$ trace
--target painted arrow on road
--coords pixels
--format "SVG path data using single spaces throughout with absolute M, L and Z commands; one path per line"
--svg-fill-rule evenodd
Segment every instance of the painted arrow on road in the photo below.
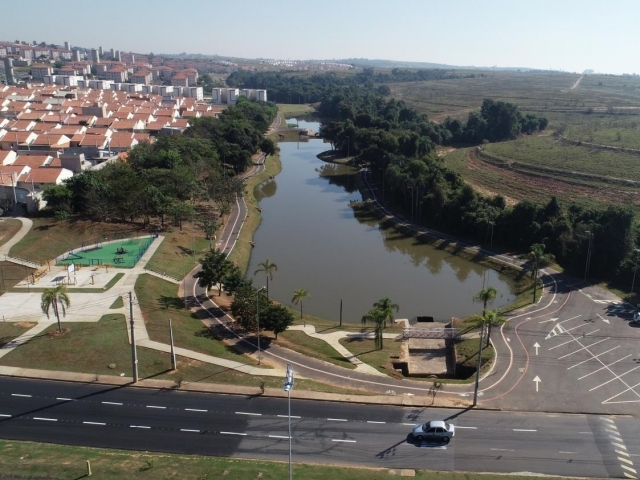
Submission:
M 550 322 L 554 322 L 560 319 L 558 318 L 553 318 L 549 319 L 538 323 L 542 324 Z
M 598 314 L 597 314 L 599 318 L 605 322 L 605 323 L 610 324 L 610 321 L 607 319 L 606 319 L 600 315 Z
M 540 384 L 541 380 L 539 377 L 540 376 L 536 376 L 533 380 L 535 382 L 536 386 L 536 392 L 538 392 L 539 382 Z
M 540 347 L 540 345 L 536 342 L 533 346 L 535 347 L 536 351 L 536 357 L 538 354 L 538 350 Z

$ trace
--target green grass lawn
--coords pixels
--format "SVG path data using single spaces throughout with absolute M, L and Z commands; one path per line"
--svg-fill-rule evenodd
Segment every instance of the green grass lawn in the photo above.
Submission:
M 278 104 L 278 110 L 279 114 L 285 118 L 291 118 L 302 115 L 307 115 L 314 112 L 315 110 L 312 106 L 305 104 Z
M 457 366 L 462 368 L 472 374 L 477 368 L 477 359 L 479 344 L 479 339 L 466 339 L 456 344 L 457 358 Z M 495 353 L 492 346 L 486 347 L 486 339 L 483 339 L 482 361 L 481 372 L 482 373 L 489 369 L 493 361 Z
M 195 225 L 185 222 L 182 230 L 176 227 L 167 227 L 161 234 L 165 238 L 147 264 L 147 268 L 160 273 L 164 273 L 177 279 L 182 279 L 198 264 L 200 259 L 209 251 L 210 246 L 210 242 L 204 238 L 201 230 Z
M 22 322 L 5 322 L 0 319 L 0 347 L 5 345 L 15 338 L 19 336 L 28 330 L 35 325 L 35 323 L 31 324 Z
M 351 369 L 356 368 L 353 364 L 343 357 L 332 347 L 325 341 L 308 336 L 305 332 L 292 330 L 283 332 L 279 334 L 277 344 L 308 356 L 322 360 L 333 364 L 339 366 Z
M 10 291 L 20 282 L 24 280 L 32 274 L 35 270 L 22 265 L 2 261 L 4 262 L 0 262 L 0 294 Z
M 4 245 L 8 241 L 19 231 L 22 225 L 21 221 L 13 219 L 0 219 L 0 246 Z
M 340 343 L 363 362 L 375 368 L 381 372 L 390 375 L 395 372 L 391 364 L 392 357 L 399 357 L 401 349 L 401 342 L 390 339 L 384 339 L 383 344 L 384 349 L 377 349 L 373 339 L 352 338 L 341 339 Z
M 184 308 L 183 300 L 177 296 L 177 286 L 160 278 L 145 274 L 138 277 L 135 287 L 136 296 L 142 310 L 145 322 L 150 339 L 166 344 L 170 343 L 168 322 L 170 317 L 172 321 L 175 346 L 202 353 L 251 365 L 258 364 L 252 358 L 237 351 L 211 336 L 204 324 Z
M 8 440 L 0 440 L 0 467 L 4 475 L 12 477 L 62 479 L 85 478 L 87 461 L 91 462 L 92 478 L 96 480 L 134 478 L 160 480 L 168 479 L 199 480 L 206 479 L 245 480 L 250 479 L 279 480 L 288 477 L 288 463 L 185 455 L 136 452 L 122 450 L 79 447 Z M 339 479 L 358 480 L 385 480 L 392 478 L 387 469 L 330 466 L 298 463 L 294 455 L 293 476 L 298 479 L 329 480 Z M 461 473 L 430 471 L 417 471 L 415 478 L 426 480 L 474 480 L 492 478 L 486 474 Z M 512 475 L 499 475 L 502 480 L 540 480 L 544 477 Z

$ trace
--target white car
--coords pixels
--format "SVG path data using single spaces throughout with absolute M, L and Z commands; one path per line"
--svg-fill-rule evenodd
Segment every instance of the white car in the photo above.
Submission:
M 632 322 L 640 323 L 640 311 L 635 313 L 634 313 Z
M 412 432 L 413 437 L 419 441 L 425 440 L 440 441 L 448 444 L 450 440 L 455 434 L 455 425 L 447 423 L 443 421 L 431 421 L 426 423 L 417 425 L 414 428 Z

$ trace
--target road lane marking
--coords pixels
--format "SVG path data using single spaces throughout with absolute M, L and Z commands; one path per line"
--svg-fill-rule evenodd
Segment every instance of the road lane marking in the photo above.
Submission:
M 611 442 L 613 445 L 619 448 L 623 448 L 622 449 L 626 450 L 626 446 L 623 444 L 618 443 L 614 442 Z
M 596 330 L 589 332 L 585 333 L 585 337 L 588 336 L 589 336 L 600 331 L 600 329 L 596 329 Z
M 623 474 L 624 474 L 626 478 L 633 479 L 637 480 L 637 477 L 634 476 L 627 473 L 628 472 L 623 472 Z
M 496 448 L 492 448 L 489 450 L 496 451 L 506 451 L 513 452 L 516 450 L 508 449 L 502 449 Z
M 269 438 L 285 439 L 289 439 L 290 438 L 289 436 L 275 435 L 268 435 Z
M 259 416 L 263 415 L 260 413 L 242 412 L 235 412 L 235 414 L 242 415 Z
M 302 417 L 298 416 L 294 416 L 282 415 L 277 415 L 277 417 L 282 418 L 292 418 L 299 419 Z
M 219 433 L 229 435 L 234 435 L 244 436 L 248 435 L 246 433 L 230 432 L 222 431 Z
M 456 425 L 455 428 L 456 429 L 476 429 L 479 427 L 464 426 L 460 426 Z
M 619 344 L 618 346 L 615 347 L 602 353 L 587 359 L 577 364 L 567 368 L 568 370 L 571 369 L 575 368 L 575 367 L 587 362 L 593 359 L 595 359 L 618 348 L 620 348 Z
M 404 423 L 401 425 L 406 426 L 414 426 L 417 424 L 411 423 Z
M 614 450 L 617 454 L 622 455 L 629 457 L 632 456 L 626 452 L 619 450 L 616 449 Z
M 578 454 L 579 452 L 563 451 L 559 451 L 559 453 L 564 454 Z
M 622 468 L 631 472 L 634 474 L 637 474 L 637 471 L 634 469 L 623 464 L 621 464 L 621 466 Z
M 565 355 L 558 358 L 558 360 L 563 359 L 574 354 L 587 349 L 593 346 L 603 342 L 611 338 L 609 337 L 602 339 L 594 343 L 589 345 L 585 345 L 575 351 Z M 569 331 L 568 329 L 567 332 Z
M 573 339 L 566 342 L 560 344 L 553 347 L 550 347 L 549 350 L 554 350 L 552 349 L 558 348 L 569 343 L 573 342 L 574 341 Z
M 336 421 L 345 422 L 348 420 L 346 419 L 329 418 L 327 418 L 327 421 Z
M 607 418 L 603 418 L 603 420 L 608 422 L 612 424 L 613 424 L 614 428 L 615 426 L 614 421 L 611 419 Z
M 165 409 L 167 408 L 163 406 L 159 406 L 147 405 L 147 408 L 161 409 Z
M 513 429 L 513 431 L 524 432 L 537 432 L 537 430 L 535 429 Z
M 613 440 L 617 442 L 623 442 L 622 438 L 618 437 L 620 436 L 612 435 L 610 433 L 609 437 Z
M 640 366 L 638 366 L 620 375 L 615 375 L 614 373 L 614 378 L 595 387 L 594 387 L 588 391 L 592 391 L 601 387 L 611 382 L 621 378 L 623 376 L 636 370 L 640 368 Z
M 200 433 L 200 430 L 188 429 L 180 429 L 180 431 L 185 432 L 187 432 Z
M 71 398 L 57 397 L 56 400 L 65 401 L 72 401 L 75 400 Z
M 367 421 L 367 423 L 374 424 L 386 424 L 386 422 L 380 421 Z
M 130 425 L 130 428 L 148 429 L 152 428 L 149 426 L 132 425 Z
M 608 365 L 606 365 L 590 373 L 578 378 L 578 380 L 580 380 L 600 371 L 609 367 L 632 356 L 631 354 L 627 355 L 627 356 L 615 361 Z
M 633 466 L 633 462 L 629 459 L 617 456 L 618 460 L 626 463 L 632 466 Z
M 97 422 L 83 421 L 83 424 L 92 425 L 96 425 L 105 426 L 106 424 L 107 423 Z
M 12 417 L 12 415 L 4 414 L 0 414 L 0 417 L 3 417 L 7 418 Z
M 115 405 L 121 406 L 124 404 L 122 403 L 116 402 L 102 401 L 102 404 Z
M 352 440 L 336 439 L 332 439 L 333 442 L 339 442 L 352 443 L 356 443 L 356 440 Z
M 639 386 L 640 386 L 640 383 L 635 384 L 637 385 L 629 386 L 625 383 L 626 384 L 628 388 L 604 401 L 603 404 L 608 402 L 613 399 L 618 397 L 628 391 L 632 391 L 633 392 L 638 396 L 640 397 L 640 394 L 634 390 Z
M 205 412 L 206 414 L 207 410 L 197 409 L 185 408 L 185 411 L 201 412 Z
M 36 420 L 45 421 L 50 421 L 57 422 L 57 419 L 41 417 L 35 417 L 32 419 Z
M 12 394 L 12 396 L 21 397 L 31 398 L 32 396 L 33 395 L 19 394 Z

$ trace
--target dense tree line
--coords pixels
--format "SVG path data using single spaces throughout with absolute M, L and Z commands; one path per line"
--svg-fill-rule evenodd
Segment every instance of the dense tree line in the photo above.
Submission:
M 563 205 L 554 197 L 544 206 L 525 200 L 509 207 L 501 195 L 491 197 L 480 195 L 457 174 L 447 169 L 434 151 L 434 143 L 448 143 L 467 135 L 474 140 L 510 138 L 517 134 L 546 126 L 546 119 L 522 114 L 512 104 L 485 100 L 480 113 L 471 115 L 466 125 L 459 123 L 460 128 L 450 131 L 453 120 L 437 125 L 429 122 L 426 116 L 412 109 L 401 101 L 387 100 L 370 90 L 346 87 L 326 96 L 319 107 L 320 116 L 331 119 L 323 124 L 320 132 L 334 147 L 352 155 L 356 164 L 366 165 L 385 200 L 405 210 L 414 221 L 473 241 L 497 244 L 512 249 L 527 251 L 533 244 L 544 244 L 547 252 L 568 270 L 577 274 L 584 273 L 590 236 L 594 236 L 590 272 L 596 278 L 613 278 L 618 275 L 630 279 L 637 260 L 632 253 L 640 237 L 635 225 L 633 209 L 625 206 L 610 206 L 606 208 L 586 208 L 573 204 Z M 482 134 L 463 133 L 481 128 Z
M 271 155 L 277 148 L 264 134 L 277 113 L 275 106 L 262 102 L 250 102 L 242 97 L 236 106 L 228 108 L 218 118 L 206 117 L 191 120 L 189 128 L 181 135 L 160 135 L 155 143 L 144 142 L 134 147 L 129 153 L 127 161 L 110 163 L 100 170 L 85 171 L 65 181 L 63 185 L 47 187 L 43 193 L 49 207 L 60 217 L 72 213 L 82 213 L 101 221 L 113 219 L 124 221 L 140 220 L 147 225 L 154 216 L 163 223 L 167 217 L 179 226 L 183 220 L 193 218 L 195 205 L 213 200 L 221 214 L 228 211 L 237 194 L 242 192 L 242 183 L 235 175 L 244 171 L 251 163 L 252 155 L 261 150 Z M 212 225 L 211 219 L 203 219 L 203 228 L 210 232 Z

